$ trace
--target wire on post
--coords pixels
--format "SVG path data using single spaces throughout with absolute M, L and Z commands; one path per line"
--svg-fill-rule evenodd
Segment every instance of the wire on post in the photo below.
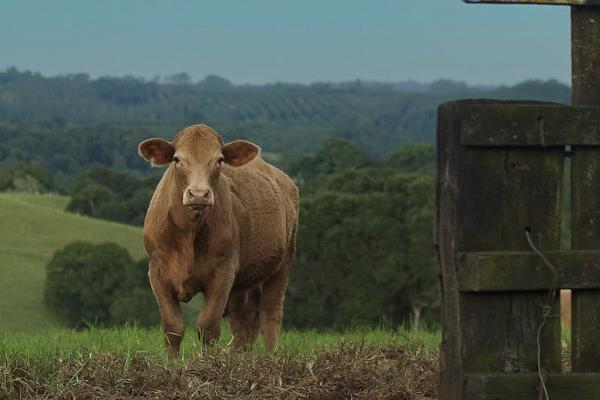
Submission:
M 542 311 L 542 319 L 538 327 L 536 336 L 537 354 L 537 361 L 538 375 L 540 382 L 540 399 L 542 399 L 542 393 L 546 400 L 550 400 L 545 381 L 546 381 L 544 372 L 541 365 L 541 332 L 546 323 L 549 318 L 557 317 L 557 315 L 552 315 L 552 301 L 555 296 L 559 281 L 559 276 L 558 271 L 556 268 L 535 245 L 531 237 L 531 229 L 528 227 L 525 228 L 525 235 L 528 243 L 531 248 L 540 258 L 553 276 L 545 302 L 541 305 Z

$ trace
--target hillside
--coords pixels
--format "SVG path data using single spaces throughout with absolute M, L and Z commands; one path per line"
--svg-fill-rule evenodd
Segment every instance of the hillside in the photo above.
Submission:
M 140 228 L 88 218 L 62 211 L 68 199 L 64 197 L 47 195 L 28 195 L 0 193 L 0 266 L 2 277 L 0 281 L 0 334 L 39 330 L 53 326 L 57 323 L 47 314 L 42 302 L 45 266 L 55 251 L 70 242 L 78 240 L 97 242 L 113 241 L 127 248 L 135 259 L 142 258 L 144 254 Z
M 315 151 L 322 142 L 331 137 L 349 139 L 375 157 L 385 157 L 407 143 L 433 142 L 435 135 L 435 115 L 438 104 L 449 100 L 471 98 L 526 99 L 560 102 L 570 102 L 570 88 L 556 81 L 528 81 L 512 86 L 480 87 L 444 80 L 427 84 L 383 83 L 366 82 L 318 83 L 307 85 L 284 83 L 261 85 L 234 85 L 222 78 L 211 77 L 199 82 L 148 81 L 131 77 L 120 78 L 110 77 L 92 79 L 85 74 L 49 77 L 33 73 L 9 69 L 0 73 L 0 164 L 21 161 L 35 161 L 54 171 L 71 175 L 84 165 L 98 164 L 121 169 L 148 170 L 145 164 L 137 155 L 137 145 L 141 139 L 153 136 L 171 137 L 184 126 L 201 122 L 213 126 L 228 140 L 241 138 L 253 141 L 260 145 L 269 159 L 276 162 L 283 161 Z

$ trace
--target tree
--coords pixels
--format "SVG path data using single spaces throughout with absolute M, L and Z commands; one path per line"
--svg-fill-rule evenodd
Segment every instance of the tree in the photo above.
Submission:
M 289 169 L 289 173 L 294 176 L 299 184 L 305 188 L 309 189 L 325 186 L 328 182 L 327 178 L 338 172 L 355 169 L 371 165 L 372 163 L 371 159 L 355 145 L 351 141 L 335 138 L 330 138 L 322 143 L 314 155 L 306 156 L 300 159 L 291 165 Z
M 114 243 L 95 244 L 84 242 L 74 242 L 57 251 L 47 265 L 47 274 L 44 292 L 44 298 L 47 308 L 68 326 L 80 328 L 92 325 L 109 325 L 136 322 L 142 324 L 151 324 L 156 322 L 156 304 L 148 299 L 152 297 L 147 278 L 143 279 L 142 264 L 133 261 L 127 250 Z
M 421 173 L 432 174 L 434 170 L 435 154 L 435 146 L 428 144 L 409 144 L 399 147 L 401 148 L 391 155 L 389 157 L 385 163 L 386 166 L 405 172 L 417 172 Z
M 71 199 L 67 207 L 67 211 L 79 213 L 93 217 L 138 225 L 143 223 L 149 201 L 158 181 L 158 176 L 143 177 L 125 172 L 119 172 L 103 167 L 95 167 L 84 170 L 73 179 Z
M 5 191 L 9 190 L 32 193 L 44 193 L 55 189 L 54 180 L 52 174 L 47 170 L 38 164 L 34 163 L 20 161 L 10 165 L 0 167 L 0 191 Z
M 149 285 L 148 272 L 148 259 L 146 258 L 139 261 L 126 270 L 124 280 L 121 289 L 110 306 L 110 310 L 111 320 L 113 324 L 121 325 L 127 323 L 134 323 L 145 326 L 158 324 L 160 320 L 156 300 Z
M 198 89 L 202 91 L 213 92 L 217 92 L 228 91 L 234 88 L 232 84 L 229 80 L 223 78 L 216 75 L 209 75 L 199 82 L 194 86 Z

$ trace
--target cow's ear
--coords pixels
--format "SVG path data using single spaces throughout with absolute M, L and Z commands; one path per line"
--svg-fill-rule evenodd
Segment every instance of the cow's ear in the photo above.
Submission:
M 167 164 L 172 161 L 175 149 L 171 143 L 163 139 L 157 138 L 151 138 L 141 142 L 138 147 L 138 152 L 141 157 L 148 161 L 150 161 L 153 166 L 158 166 Z
M 232 166 L 241 166 L 255 159 L 259 156 L 261 151 L 260 147 L 250 142 L 243 140 L 237 140 L 226 144 L 223 146 L 222 151 L 226 163 Z

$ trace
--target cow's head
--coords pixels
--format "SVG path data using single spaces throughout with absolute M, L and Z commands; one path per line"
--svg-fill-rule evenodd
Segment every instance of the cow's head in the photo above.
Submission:
M 172 142 L 157 138 L 148 139 L 141 142 L 138 147 L 139 155 L 155 166 L 162 166 L 172 163 L 174 172 L 178 185 L 182 190 L 182 204 L 198 211 L 215 204 L 214 189 L 225 164 L 235 167 L 241 166 L 257 158 L 260 153 L 260 148 L 256 145 L 247 141 L 241 140 L 224 143 L 221 137 L 212 129 L 205 125 L 193 125 L 179 132 Z

